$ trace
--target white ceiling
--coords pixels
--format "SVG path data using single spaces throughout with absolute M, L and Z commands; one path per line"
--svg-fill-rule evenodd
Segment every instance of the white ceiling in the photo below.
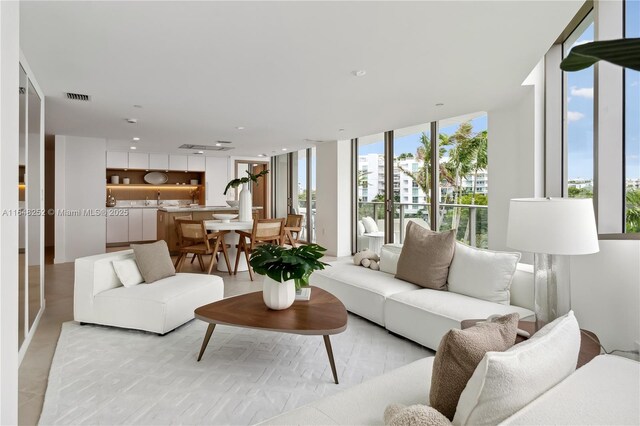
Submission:
M 46 133 L 108 138 L 112 146 L 128 147 L 133 136 L 141 137 L 139 150 L 176 152 L 181 143 L 213 144 L 218 140 L 230 140 L 236 149 L 221 155 L 280 154 L 283 147 L 293 150 L 310 145 L 309 140 L 346 139 L 492 108 L 504 104 L 516 95 L 523 80 L 575 14 L 583 1 L 357 2 L 21 2 L 21 47 L 46 97 Z M 89 104 L 62 98 L 66 91 L 89 94 L 93 98 Z M 367 70 L 365 77 L 353 77 L 353 70 Z M 138 125 L 127 124 L 127 117 L 138 118 Z

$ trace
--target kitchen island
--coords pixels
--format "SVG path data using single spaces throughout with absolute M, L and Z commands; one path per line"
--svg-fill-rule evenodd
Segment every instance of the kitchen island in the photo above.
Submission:
M 193 220 L 209 220 L 213 219 L 213 214 L 217 213 L 224 214 L 238 214 L 238 208 L 226 206 L 159 206 L 157 216 L 157 236 L 158 240 L 162 239 L 166 241 L 171 253 L 176 255 L 178 247 L 178 236 L 175 227 L 175 219 L 191 215 Z M 264 212 L 262 206 L 257 206 L 253 208 L 253 213 L 258 215 L 259 219 L 264 217 Z

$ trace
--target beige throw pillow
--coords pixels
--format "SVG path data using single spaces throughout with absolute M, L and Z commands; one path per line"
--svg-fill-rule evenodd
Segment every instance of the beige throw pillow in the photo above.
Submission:
M 156 242 L 147 244 L 131 244 L 138 268 L 146 283 L 148 284 L 167 277 L 174 276 L 176 272 L 166 243 L 163 239 Z
M 451 426 L 452 424 L 448 419 L 432 407 L 425 405 L 415 404 L 417 405 L 406 406 L 402 404 L 391 404 L 385 409 L 384 416 L 384 423 L 388 426 Z
M 518 313 L 512 313 L 493 320 L 489 323 L 485 322 L 464 330 L 452 329 L 442 338 L 434 359 L 430 393 L 430 404 L 450 420 L 454 417 L 460 396 L 479 363 L 481 362 L 486 352 L 491 351 L 502 352 L 512 347 L 515 342 L 519 317 Z
M 453 258 L 455 247 L 455 230 L 440 233 L 429 230 L 411 221 L 406 225 L 405 240 L 397 265 L 396 278 L 427 288 L 442 290 L 447 290 L 447 279 L 450 265 Z

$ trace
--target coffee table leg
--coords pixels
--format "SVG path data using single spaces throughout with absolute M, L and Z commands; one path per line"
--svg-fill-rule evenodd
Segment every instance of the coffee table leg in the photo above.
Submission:
M 323 337 L 329 360 L 333 375 L 335 383 L 339 385 L 336 369 L 333 355 L 332 348 L 329 335 L 324 335 Z
M 202 344 L 197 360 L 198 362 L 200 361 L 209 342 L 213 332 L 215 328 L 215 324 L 209 324 Z

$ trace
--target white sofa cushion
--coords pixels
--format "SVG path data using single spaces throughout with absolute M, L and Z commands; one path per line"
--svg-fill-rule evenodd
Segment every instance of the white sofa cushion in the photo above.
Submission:
M 384 315 L 386 328 L 432 349 L 437 349 L 442 337 L 452 328 L 460 328 L 462 320 L 471 319 L 483 319 L 495 314 L 504 315 L 515 312 L 519 314 L 521 319 L 529 319 L 533 318 L 533 312 L 527 309 L 512 305 L 503 305 L 451 292 L 428 289 L 391 294 L 385 304 Z
M 370 233 L 379 232 L 379 230 L 378 226 L 374 220 L 370 217 L 365 217 L 361 220 L 365 228 L 366 233 Z
M 600 355 L 576 371 L 566 379 L 502 423 L 508 425 L 560 424 L 565 425 L 577 424 L 606 425 L 640 425 L 640 410 L 637 405 L 640 400 L 640 363 L 623 357 L 608 355 Z
M 493 425 L 503 421 L 561 382 L 575 370 L 581 341 L 580 329 L 573 313 L 569 312 L 566 316 L 559 318 L 541 329 L 529 339 L 503 352 L 488 352 L 478 366 L 461 395 L 453 421 L 454 425 Z
M 270 419 L 260 424 L 271 425 L 384 425 L 384 409 L 392 402 L 408 405 L 421 404 L 428 404 L 430 387 L 433 357 L 427 357 L 352 387 L 346 390 L 324 398 L 320 400 Z
M 380 254 L 380 271 L 390 274 L 395 275 L 397 271 L 397 265 L 402 249 L 402 244 L 386 244 L 382 246 Z
M 521 254 L 516 252 L 500 252 L 475 248 L 456 242 L 455 251 L 448 275 L 448 291 L 461 294 L 505 305 L 510 305 L 510 288 Z
M 143 283 L 144 279 L 141 274 L 137 265 L 136 260 L 129 258 L 128 259 L 114 260 L 112 262 L 113 267 L 116 274 L 118 278 L 124 287 L 131 287 Z
M 335 262 L 331 262 L 329 267 L 321 271 L 315 271 L 310 278 L 311 285 L 322 288 L 336 296 L 345 306 L 347 310 L 383 326 L 385 325 L 384 310 L 385 299 L 390 295 L 420 288 L 414 284 L 395 279 L 393 275 L 382 272 L 356 266 L 348 258 Z
M 365 234 L 366 230 L 362 220 L 359 220 L 357 224 L 357 236 L 361 236 Z

